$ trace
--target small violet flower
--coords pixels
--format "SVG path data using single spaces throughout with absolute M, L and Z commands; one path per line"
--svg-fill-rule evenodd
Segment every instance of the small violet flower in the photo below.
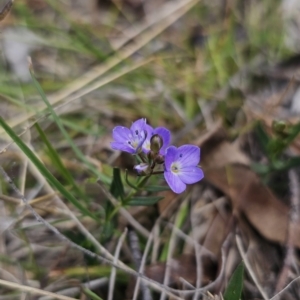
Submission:
M 186 184 L 192 184 L 201 180 L 204 176 L 203 171 L 197 166 L 200 160 L 200 148 L 196 146 L 192 145 L 184 145 L 180 147 L 171 146 L 166 150 L 165 159 L 165 166 L 164 175 L 165 179 L 172 190 L 176 193 L 182 193 L 186 188 Z
M 146 123 L 146 119 L 140 119 L 132 123 L 131 129 L 121 126 L 116 126 L 113 130 L 113 136 L 114 142 L 111 143 L 111 147 L 116 150 L 124 151 L 133 154 L 138 154 L 141 150 L 147 154 L 150 150 L 150 141 L 152 136 L 156 134 L 160 136 L 162 140 L 162 146 L 158 154 L 164 155 L 166 149 L 170 143 L 171 135 L 169 130 L 163 127 L 158 127 L 154 129 Z
M 114 142 L 111 143 L 111 147 L 116 150 L 124 151 L 133 154 L 137 154 L 140 150 L 142 146 L 146 139 L 148 125 L 146 123 L 146 119 L 140 119 L 132 123 L 130 129 L 122 126 L 118 126 L 113 129 L 113 136 Z

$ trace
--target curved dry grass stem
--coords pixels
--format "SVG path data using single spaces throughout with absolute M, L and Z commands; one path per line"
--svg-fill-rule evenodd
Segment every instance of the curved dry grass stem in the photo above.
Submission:
M 284 294 L 286 290 L 287 290 L 296 282 L 300 279 L 300 276 L 298 277 L 293 280 L 287 285 L 278 293 L 271 298 L 269 299 L 272 300 L 277 300 L 281 299 L 280 297 Z
M 288 280 L 289 271 L 293 268 L 293 264 L 296 260 L 295 255 L 294 242 L 298 237 L 296 236 L 295 227 L 299 220 L 299 200 L 300 196 L 299 183 L 299 179 L 297 174 L 295 170 L 291 169 L 288 173 L 289 178 L 291 195 L 290 200 L 289 224 L 288 228 L 286 246 L 286 252 L 283 265 L 280 273 L 278 279 L 276 287 L 276 293 L 282 290 L 286 284 Z
M 181 209 L 186 205 L 187 201 L 186 199 L 185 201 L 183 201 L 177 213 L 174 224 L 174 228 L 173 228 L 169 242 L 168 252 L 167 255 L 166 266 L 165 271 L 163 284 L 166 285 L 170 284 L 169 283 L 171 273 L 171 269 L 173 254 L 174 254 L 177 242 L 177 235 L 175 230 L 174 229 L 178 223 L 178 219 L 180 218 Z M 166 294 L 167 293 L 163 292 L 160 297 L 160 300 L 165 300 L 166 298 Z
M 69 297 L 49 292 L 39 289 L 28 286 L 23 285 L 16 283 L 15 283 L 0 279 L 0 285 L 1 285 L 14 290 L 19 290 L 24 292 L 28 292 L 32 294 L 47 296 L 51 297 L 51 299 L 68 300 L 76 300 L 76 299 Z
M 116 264 L 117 264 L 121 248 L 126 237 L 128 231 L 126 227 L 124 231 L 119 239 L 115 252 L 113 263 Z M 115 283 L 116 275 L 116 268 L 112 268 L 111 273 L 109 284 L 109 287 L 108 300 L 113 300 L 113 295 Z
M 150 247 L 152 243 L 153 237 L 154 237 L 153 232 L 151 232 L 146 245 L 142 258 L 139 269 L 139 273 L 142 274 L 143 274 L 144 269 L 146 262 L 147 257 L 150 249 Z M 138 276 L 136 283 L 134 291 L 133 299 L 131 300 L 135 300 L 138 298 L 139 288 L 141 281 L 141 280 Z
M 243 260 L 247 270 L 253 281 L 255 285 L 261 294 L 264 300 L 269 300 L 269 299 L 265 292 L 258 281 L 256 276 L 253 271 L 251 267 L 245 252 L 243 248 L 242 242 L 240 237 L 236 234 L 236 243 L 240 254 Z

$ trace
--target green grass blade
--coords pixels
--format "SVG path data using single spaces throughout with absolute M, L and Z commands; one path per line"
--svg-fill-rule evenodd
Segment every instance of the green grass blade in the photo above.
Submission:
M 54 120 L 64 137 L 67 141 L 74 152 L 81 161 L 84 162 L 88 169 L 92 172 L 97 176 L 98 176 L 101 181 L 105 183 L 110 183 L 110 178 L 106 176 L 97 170 L 90 162 L 76 145 L 65 129 L 64 126 L 48 100 L 42 88 L 39 83 L 35 78 L 32 72 L 32 70 L 30 70 L 30 72 L 34 85 L 38 91 L 41 96 L 42 99 L 46 105 L 50 112 Z
M 124 188 L 121 177 L 121 173 L 119 168 L 114 168 L 113 171 L 113 178 L 110 189 L 111 194 L 116 198 L 119 198 L 119 196 L 122 200 L 124 197 Z
M 83 206 L 81 204 L 70 192 L 66 190 L 62 184 L 55 178 L 33 152 L 18 136 L 12 129 L 11 127 L 7 125 L 7 124 L 1 116 L 0 118 L 0 125 L 24 153 L 37 168 L 50 184 L 56 189 L 68 200 L 78 209 L 85 215 L 95 218 L 93 214 Z
M 35 123 L 35 126 L 40 136 L 40 137 L 46 146 L 47 148 L 52 162 L 60 173 L 65 179 L 73 188 L 74 191 L 82 198 L 86 200 L 88 200 L 86 196 L 80 188 L 79 188 L 74 179 L 70 173 L 66 168 L 60 158 L 60 157 L 57 152 L 48 139 L 46 135 L 38 123 Z
M 233 274 L 229 282 L 223 297 L 224 297 L 224 300 L 240 300 L 241 298 L 242 291 L 243 287 L 244 267 L 244 263 L 242 262 L 241 262 L 236 269 Z
M 151 192 L 157 192 L 166 191 L 170 190 L 169 186 L 158 186 L 154 185 L 152 186 L 148 186 L 144 187 L 144 190 Z
M 93 292 L 89 289 L 85 288 L 83 290 L 85 294 L 89 297 L 91 298 L 89 299 L 96 300 L 104 300 L 98 296 Z
M 127 205 L 132 206 L 148 206 L 156 204 L 156 203 L 164 198 L 164 197 L 157 196 L 149 197 L 144 197 L 140 196 L 142 197 L 132 197 L 131 200 L 126 203 Z

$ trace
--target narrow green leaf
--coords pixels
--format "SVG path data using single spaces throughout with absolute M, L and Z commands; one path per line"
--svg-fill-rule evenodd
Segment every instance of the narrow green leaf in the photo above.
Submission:
M 124 189 L 121 177 L 121 173 L 119 168 L 113 168 L 113 178 L 110 189 L 111 194 L 116 198 L 120 197 L 122 200 L 124 196 Z
M 84 162 L 88 169 L 93 172 L 96 176 L 98 176 L 101 181 L 105 183 L 109 183 L 110 182 L 110 178 L 106 176 L 97 170 L 85 156 L 73 141 L 65 129 L 63 124 L 59 117 L 57 115 L 47 98 L 42 88 L 39 83 L 35 78 L 31 70 L 30 71 L 31 77 L 36 88 L 41 96 L 42 99 L 46 105 L 50 112 L 55 122 L 72 149 L 79 159 L 83 162 Z
M 97 137 L 103 132 L 103 129 L 101 127 L 100 130 L 95 130 L 91 128 L 86 128 L 85 129 L 84 124 L 76 122 L 75 120 L 69 120 L 62 118 L 61 119 L 62 124 L 69 128 L 74 130 L 80 133 L 81 133 L 94 136 Z
M 294 157 L 291 157 L 287 159 L 284 163 L 284 165 L 280 170 L 282 171 L 287 170 L 291 168 L 298 167 L 300 166 L 300 157 L 298 156 Z
M 63 185 L 54 177 L 44 165 L 37 157 L 32 151 L 18 136 L 7 124 L 1 116 L 0 119 L 0 124 L 6 132 L 18 146 L 30 160 L 37 168 L 50 184 L 55 188 L 68 200 L 84 214 L 89 216 L 95 218 L 92 213 L 83 206 L 81 204 L 69 191 L 65 189 Z
M 244 263 L 242 262 L 241 262 L 236 269 L 233 274 L 229 282 L 223 297 L 224 297 L 224 300 L 240 300 L 241 298 L 242 291 L 243 287 L 244 267 Z
M 156 197 L 133 197 L 128 203 L 127 201 L 127 205 L 132 206 L 148 206 L 156 204 L 159 201 L 165 197 L 154 196 Z
M 46 146 L 49 152 L 49 155 L 53 164 L 55 165 L 57 169 L 65 179 L 73 188 L 78 194 L 79 195 L 86 200 L 87 198 L 86 196 L 78 186 L 74 180 L 74 179 L 68 170 L 64 165 L 61 160 L 56 150 L 52 145 L 48 139 L 46 135 L 38 123 L 35 123 L 35 126 L 40 136 L 40 137 Z
M 144 190 L 151 192 L 157 192 L 170 190 L 171 189 L 167 186 L 148 186 L 144 187 Z
M 257 134 L 258 140 L 264 151 L 266 155 L 270 155 L 269 150 L 270 138 L 264 129 L 261 123 L 259 122 L 258 122 L 256 127 L 255 128 L 255 133 Z
M 85 288 L 83 290 L 85 294 L 93 300 L 104 300 L 98 296 L 93 292 L 89 289 Z

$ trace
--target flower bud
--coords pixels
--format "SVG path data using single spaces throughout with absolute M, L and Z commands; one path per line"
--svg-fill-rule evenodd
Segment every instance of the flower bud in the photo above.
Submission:
M 142 163 L 138 165 L 133 166 L 135 167 L 133 168 L 141 175 L 145 175 L 149 174 L 150 166 L 146 163 Z
M 157 134 L 155 134 L 151 137 L 150 142 L 150 147 L 151 151 L 155 154 L 159 153 L 159 152 L 163 145 L 163 140 L 161 136 Z

